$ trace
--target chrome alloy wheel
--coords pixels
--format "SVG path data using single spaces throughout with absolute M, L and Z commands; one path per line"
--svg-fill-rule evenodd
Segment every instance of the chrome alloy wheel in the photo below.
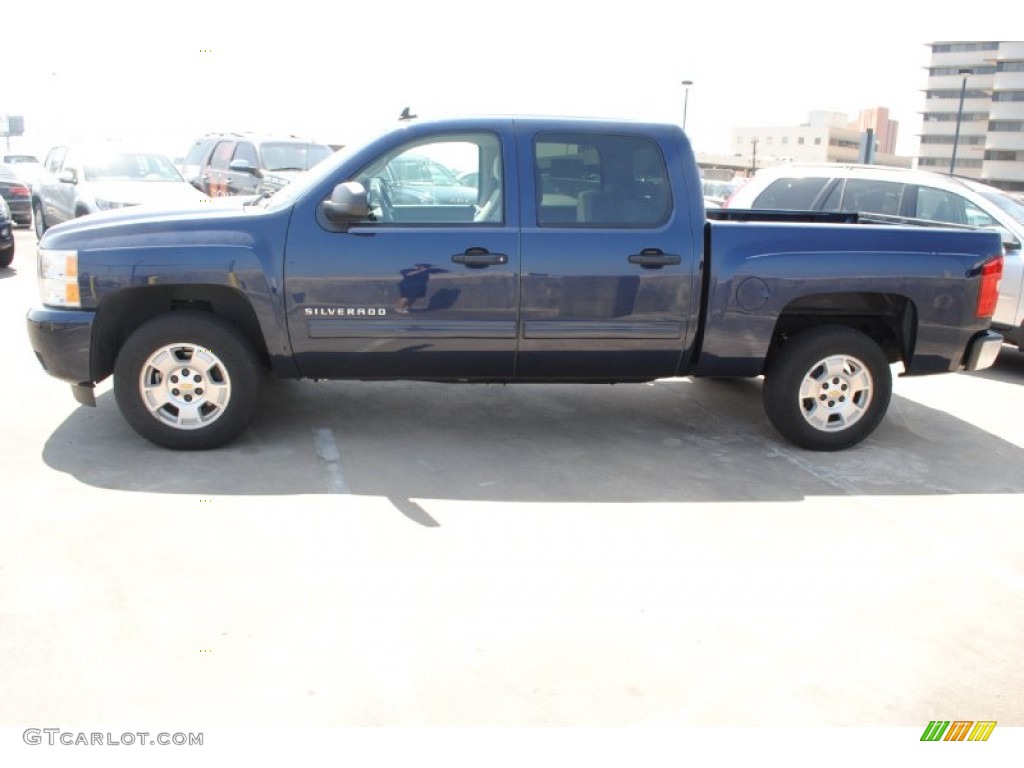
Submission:
M 874 392 L 874 381 L 866 365 L 856 357 L 845 355 L 834 355 L 822 359 L 813 365 L 804 376 L 799 391 L 800 410 L 807 423 L 817 430 L 828 431 L 844 430 L 859 421 L 867 412 L 872 401 Z
M 231 399 L 231 384 L 226 367 L 218 357 L 209 350 L 189 342 L 165 345 L 153 353 L 142 367 L 139 382 L 139 394 L 152 416 L 162 423 L 180 430 L 191 430 L 204 427 L 217 420 L 224 412 Z

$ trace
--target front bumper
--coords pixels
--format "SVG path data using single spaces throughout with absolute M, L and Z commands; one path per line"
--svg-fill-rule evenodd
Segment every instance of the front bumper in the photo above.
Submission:
M 51 375 L 74 385 L 92 386 L 91 341 L 95 313 L 91 311 L 50 309 L 45 307 L 33 307 L 27 315 L 27 327 L 31 345 L 44 370 Z
M 985 369 L 993 365 L 1001 349 L 1004 339 L 1002 335 L 990 330 L 979 333 L 969 342 L 964 358 L 964 369 L 968 371 L 975 371 Z

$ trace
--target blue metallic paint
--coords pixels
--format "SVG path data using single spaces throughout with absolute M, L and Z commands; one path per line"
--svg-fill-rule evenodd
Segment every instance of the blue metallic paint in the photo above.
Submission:
M 842 292 L 886 293 L 907 297 L 918 324 L 909 373 L 956 369 L 968 340 L 987 324 L 972 317 L 979 281 L 964 277 L 999 249 L 998 235 L 987 232 L 951 232 L 910 227 L 748 222 L 705 222 L 700 185 L 692 150 L 678 127 L 579 120 L 478 119 L 409 123 L 349 156 L 329 161 L 264 209 L 220 205 L 185 213 L 125 210 L 92 216 L 52 228 L 40 246 L 80 251 L 80 285 L 85 309 L 103 312 L 104 302 L 124 291 L 152 286 L 221 286 L 235 291 L 252 307 L 278 376 L 295 377 L 617 381 L 676 375 L 756 375 L 761 372 L 778 317 L 795 301 Z M 499 135 L 506 171 L 506 215 L 504 225 L 355 226 L 344 232 L 325 227 L 316 212 L 336 184 L 349 179 L 380 152 L 435 134 L 488 131 Z M 648 230 L 541 226 L 536 220 L 532 140 L 541 131 L 637 132 L 658 142 L 668 163 L 674 208 L 665 224 Z M 74 382 L 91 380 L 86 346 L 92 312 L 37 309 L 28 316 L 32 342 L 51 373 Z M 401 271 L 421 262 L 433 265 L 430 292 L 407 314 L 397 312 Z M 451 259 L 474 248 L 508 256 L 506 263 L 473 269 Z M 651 247 L 680 258 L 678 264 L 649 269 L 630 262 L 628 257 Z M 306 314 L 309 309 L 341 306 L 385 311 L 371 316 L 332 318 Z M 757 290 L 737 296 L 737 287 L 756 276 Z

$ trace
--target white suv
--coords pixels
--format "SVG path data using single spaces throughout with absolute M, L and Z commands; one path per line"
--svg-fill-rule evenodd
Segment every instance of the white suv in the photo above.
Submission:
M 881 166 L 829 164 L 805 165 L 792 164 L 762 169 L 727 200 L 724 207 L 736 209 L 823 211 L 853 211 L 880 215 L 897 220 L 940 222 L 945 224 L 996 228 L 1002 233 L 1005 255 L 1004 273 L 999 286 L 999 299 L 993 319 L 993 327 L 1024 351 L 1024 263 L 1024 201 L 996 188 L 973 180 L 930 172 Z

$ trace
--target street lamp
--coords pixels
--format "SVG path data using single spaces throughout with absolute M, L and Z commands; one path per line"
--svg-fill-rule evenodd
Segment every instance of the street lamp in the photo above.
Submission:
M 751 177 L 755 174 L 757 170 L 757 163 L 756 154 L 757 146 L 759 139 L 754 136 L 751 140 L 752 148 L 751 171 Z
M 692 80 L 684 80 L 680 83 L 685 87 L 684 96 L 684 112 L 682 126 L 685 133 L 687 120 L 688 102 L 688 95 L 690 86 L 694 84 Z
M 962 83 L 959 101 L 959 106 L 958 110 L 950 165 L 949 174 L 953 176 L 954 172 L 961 126 L 967 79 L 970 74 L 973 74 L 973 70 L 969 68 L 959 68 L 957 74 L 962 76 Z

